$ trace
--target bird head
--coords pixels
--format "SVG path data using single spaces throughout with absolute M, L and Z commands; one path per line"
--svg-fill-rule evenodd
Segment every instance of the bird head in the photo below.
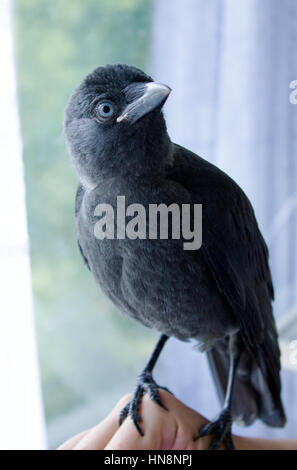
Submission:
M 115 175 L 140 177 L 144 176 L 148 177 L 163 170 L 170 163 L 171 143 L 166 130 L 166 125 L 161 109 L 171 91 L 168 86 L 154 82 L 150 77 L 140 70 L 134 67 L 118 64 L 99 67 L 86 77 L 71 96 L 65 111 L 64 126 L 64 132 L 69 152 L 82 184 L 86 186 L 96 186 L 102 178 Z

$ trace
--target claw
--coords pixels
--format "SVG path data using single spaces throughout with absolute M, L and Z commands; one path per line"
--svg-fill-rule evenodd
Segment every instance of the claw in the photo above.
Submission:
M 226 448 L 226 449 L 231 450 L 236 450 L 235 446 L 234 445 L 232 437 L 231 432 L 228 432 L 226 436 L 224 441 Z
M 231 430 L 232 424 L 232 417 L 230 414 L 229 410 L 223 410 L 222 412 L 216 420 L 207 424 L 203 426 L 198 435 L 194 440 L 196 440 L 207 435 L 214 435 L 208 450 L 216 450 L 220 448 L 223 442 L 227 450 L 236 450 L 232 438 Z
M 121 411 L 119 417 L 119 425 L 121 425 L 128 416 L 130 416 L 137 430 L 141 436 L 145 436 L 139 424 L 142 418 L 139 410 L 142 400 L 144 394 L 147 393 L 153 402 L 157 404 L 164 409 L 169 410 L 163 403 L 160 397 L 158 389 L 162 389 L 172 394 L 166 387 L 162 387 L 157 385 L 153 378 L 151 374 L 145 371 L 139 376 L 137 385 L 132 399 Z
M 130 403 L 128 403 L 120 412 L 119 416 L 119 420 L 118 421 L 120 427 L 121 425 L 124 421 L 128 415 L 129 413 L 129 409 Z

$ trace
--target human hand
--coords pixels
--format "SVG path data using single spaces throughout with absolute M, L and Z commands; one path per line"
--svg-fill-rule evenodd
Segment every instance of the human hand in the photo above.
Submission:
M 200 428 L 207 423 L 206 419 L 195 411 L 186 406 L 169 393 L 163 390 L 159 390 L 161 400 L 168 409 L 168 412 L 157 405 L 146 395 L 142 398 L 141 411 L 142 420 L 141 425 L 144 432 L 144 437 L 140 436 L 129 416 L 119 428 L 118 422 L 119 414 L 121 410 L 131 398 L 131 394 L 122 398 L 108 416 L 101 422 L 94 427 L 73 437 L 60 446 L 58 450 L 136 450 L 140 449 L 157 450 L 199 450 L 208 449 L 211 439 L 209 435 L 194 441 L 194 439 L 198 434 Z

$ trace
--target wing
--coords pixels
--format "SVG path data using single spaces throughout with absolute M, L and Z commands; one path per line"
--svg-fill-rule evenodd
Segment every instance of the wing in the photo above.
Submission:
M 260 395 L 260 415 L 262 420 L 272 426 L 283 426 L 286 420 L 280 397 L 280 354 L 275 324 L 272 312 L 273 288 L 268 261 L 268 250 L 260 231 L 250 202 L 238 185 L 227 175 L 216 167 L 180 146 L 175 146 L 174 165 L 171 171 L 171 177 L 184 186 L 190 193 L 192 202 L 203 204 L 202 210 L 203 216 L 202 224 L 203 238 L 201 250 L 204 260 L 212 274 L 219 290 L 229 305 L 238 323 L 245 344 L 265 380 L 255 370 L 251 379 L 253 387 Z
M 185 149 L 176 145 L 174 155 L 174 164 L 169 176 L 184 186 L 190 193 L 192 202 L 202 203 L 203 223 L 203 241 L 201 249 L 204 259 L 212 274 L 217 284 L 218 288 L 229 304 L 238 322 L 242 334 L 247 346 L 251 348 L 262 343 L 265 334 L 266 316 L 270 323 L 271 311 L 271 301 L 273 297 L 273 289 L 268 262 L 268 251 L 264 240 L 259 230 L 252 206 L 243 192 L 239 187 L 230 177 L 213 165 Z

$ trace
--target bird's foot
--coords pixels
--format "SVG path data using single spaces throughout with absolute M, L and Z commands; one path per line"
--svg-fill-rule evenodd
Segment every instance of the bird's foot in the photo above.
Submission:
M 232 438 L 231 430 L 232 424 L 232 417 L 230 412 L 228 409 L 224 409 L 216 420 L 207 424 L 203 426 L 198 435 L 194 440 L 196 440 L 202 437 L 209 435 L 214 435 L 209 447 L 209 450 L 218 450 L 224 443 L 226 450 L 236 450 Z
M 128 415 L 130 416 L 137 430 L 141 436 L 145 436 L 140 426 L 141 419 L 141 415 L 139 411 L 142 399 L 145 393 L 147 393 L 153 402 L 157 404 L 164 409 L 168 410 L 166 406 L 162 402 L 158 389 L 161 389 L 171 393 L 166 387 L 162 387 L 157 384 L 152 377 L 152 374 L 149 372 L 143 371 L 138 378 L 135 391 L 133 397 L 125 407 L 121 411 L 119 417 L 119 425 L 121 425 Z

